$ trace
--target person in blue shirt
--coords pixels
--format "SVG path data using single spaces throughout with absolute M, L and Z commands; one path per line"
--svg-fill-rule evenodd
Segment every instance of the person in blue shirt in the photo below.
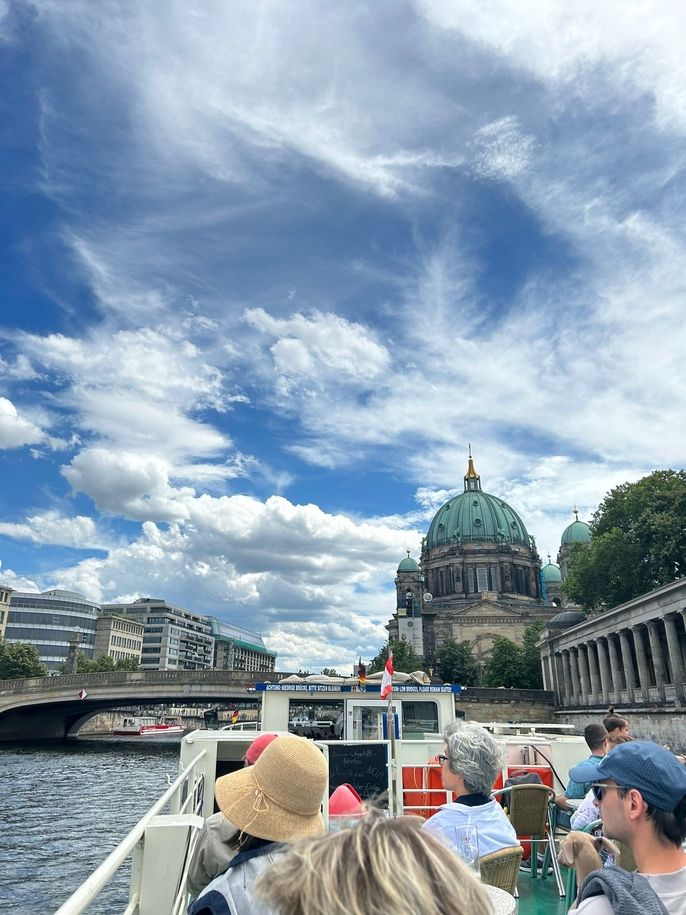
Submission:
M 555 803 L 558 808 L 557 821 L 558 826 L 569 828 L 571 815 L 579 805 L 568 801 L 581 801 L 587 794 L 591 786 L 591 781 L 585 782 L 578 782 L 569 779 L 565 794 L 555 797 Z M 584 737 L 591 754 L 585 762 L 598 766 L 607 753 L 607 744 L 608 732 L 602 724 L 588 724 L 584 730 Z

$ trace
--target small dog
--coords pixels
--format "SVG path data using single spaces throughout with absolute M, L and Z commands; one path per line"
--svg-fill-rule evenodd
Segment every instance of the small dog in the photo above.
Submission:
M 587 875 L 603 866 L 600 853 L 603 849 L 612 855 L 619 856 L 619 849 L 608 838 L 578 831 L 571 831 L 562 840 L 558 857 L 558 863 L 565 867 L 572 867 L 576 870 L 577 886 L 580 889 Z

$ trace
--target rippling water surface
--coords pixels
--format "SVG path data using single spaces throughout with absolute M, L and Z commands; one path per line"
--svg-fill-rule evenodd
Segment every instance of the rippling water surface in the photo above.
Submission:
M 174 779 L 178 771 L 179 741 L 155 739 L 149 743 L 104 738 L 42 745 L 0 745 L 0 907 L 2 911 L 26 915 L 50 915 L 112 850 L 167 787 L 167 773 Z M 128 896 L 128 866 L 114 884 L 87 911 L 93 915 L 113 915 L 124 910 Z

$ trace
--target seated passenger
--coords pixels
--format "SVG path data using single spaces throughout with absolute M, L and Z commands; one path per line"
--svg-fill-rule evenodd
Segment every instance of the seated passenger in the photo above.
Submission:
M 187 885 L 189 893 L 195 897 L 216 877 L 223 873 L 236 852 L 233 842 L 237 827 L 227 820 L 221 811 L 208 817 L 205 822 L 190 863 Z M 258 735 L 250 745 L 244 757 L 244 767 L 254 765 L 263 751 L 278 735 L 267 733 Z
M 392 915 L 490 915 L 493 910 L 487 894 L 479 881 L 451 851 L 420 827 L 421 821 L 412 815 L 388 819 L 376 811 L 371 811 L 360 825 L 297 844 L 280 857 L 278 862 L 264 872 L 256 885 L 256 893 L 272 911 L 282 915 L 369 915 L 374 912 Z
M 320 808 L 328 783 L 328 768 L 322 752 L 305 738 L 288 735 L 277 737 L 266 747 L 254 765 L 220 777 L 215 783 L 215 796 L 221 811 L 236 828 L 230 844 L 235 852 L 224 873 L 213 880 L 190 906 L 188 915 L 266 915 L 267 908 L 254 897 L 253 886 L 257 877 L 283 854 L 287 843 L 325 832 Z
M 502 766 L 502 752 L 499 744 L 486 730 L 476 723 L 450 722 L 444 732 L 445 754 L 438 757 L 442 765 L 442 786 L 457 795 L 457 800 L 442 806 L 437 813 L 423 824 L 427 830 L 441 832 L 448 842 L 455 844 L 454 830 L 457 826 L 474 825 L 478 828 L 480 856 L 519 844 L 513 827 L 499 802 L 489 796 L 496 778 Z
M 603 725 L 607 731 L 609 736 L 622 736 L 630 739 L 628 727 L 628 720 L 616 714 L 612 705 L 602 722 Z
M 582 830 L 591 823 L 600 818 L 599 806 L 591 787 L 577 809 L 571 815 L 570 823 L 572 830 Z M 595 778 L 597 766 L 586 762 L 570 770 L 570 778 L 577 774 L 577 781 L 583 782 L 585 777 Z M 630 741 L 630 737 L 618 733 L 607 737 L 607 748 L 608 754 L 615 747 Z
M 570 778 L 565 794 L 556 796 L 555 803 L 558 808 L 557 825 L 571 829 L 571 813 L 578 808 L 579 803 L 567 803 L 571 801 L 580 802 L 588 792 L 591 786 L 592 778 L 585 782 L 576 782 Z M 584 738 L 591 754 L 585 762 L 591 763 L 597 767 L 608 751 L 606 742 L 608 735 L 604 726 L 599 724 L 588 724 L 584 730 Z
M 618 746 L 599 763 L 594 786 L 606 834 L 628 846 L 634 857 L 638 870 L 633 873 L 614 867 L 591 871 L 580 888 L 577 907 L 570 909 L 570 915 L 644 915 L 666 911 L 670 915 L 683 915 L 686 910 L 686 854 L 682 848 L 686 835 L 686 770 L 667 749 L 647 741 L 631 741 Z

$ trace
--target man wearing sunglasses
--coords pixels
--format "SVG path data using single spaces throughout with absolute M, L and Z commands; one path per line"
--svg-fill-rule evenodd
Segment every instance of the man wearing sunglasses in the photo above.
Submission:
M 617 867 L 604 868 L 589 875 L 580 889 L 578 908 L 569 911 L 581 915 L 610 915 L 614 912 L 629 915 L 634 912 L 686 915 L 686 854 L 681 846 L 686 838 L 686 769 L 671 752 L 650 741 L 634 741 L 617 746 L 593 770 L 585 763 L 572 769 L 569 776 L 576 781 L 584 781 L 592 774 L 592 789 L 599 805 L 604 834 L 629 846 L 636 861 L 638 873 L 630 873 Z

